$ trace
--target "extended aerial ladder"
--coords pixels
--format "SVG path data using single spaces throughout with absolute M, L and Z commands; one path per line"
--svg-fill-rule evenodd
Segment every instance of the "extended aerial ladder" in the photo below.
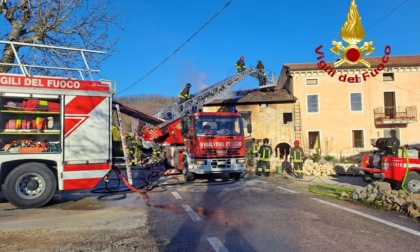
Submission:
M 228 91 L 242 80 L 248 76 L 251 76 L 258 79 L 262 78 L 263 76 L 259 69 L 252 66 L 242 72 L 237 73 L 202 90 L 194 95 L 191 99 L 183 102 L 178 102 L 174 103 L 155 112 L 150 115 L 165 120 L 164 125 L 171 122 L 176 119 L 180 117 L 182 114 L 192 110 L 192 107 L 195 106 L 198 108 L 202 108 L 206 104 L 217 98 L 223 98 L 223 95 L 227 94 Z M 260 86 L 260 88 L 267 88 L 276 86 L 277 82 L 275 74 L 273 72 L 265 70 L 266 81 L 265 85 Z

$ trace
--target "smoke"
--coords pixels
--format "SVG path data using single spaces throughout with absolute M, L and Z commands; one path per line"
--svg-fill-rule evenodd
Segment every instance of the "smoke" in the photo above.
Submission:
M 180 87 L 184 87 L 186 83 L 191 83 L 192 85 L 192 93 L 195 93 L 211 85 L 206 83 L 207 75 L 207 73 L 202 71 L 198 69 L 192 65 L 184 62 L 185 63 L 181 63 L 180 67 L 182 72 L 178 74 L 178 78 L 180 82 Z

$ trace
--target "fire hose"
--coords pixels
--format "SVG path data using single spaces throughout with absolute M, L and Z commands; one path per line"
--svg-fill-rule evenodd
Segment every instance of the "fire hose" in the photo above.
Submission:
M 354 191 L 351 189 L 342 188 L 331 186 L 318 184 L 314 184 L 309 187 L 309 191 L 316 194 L 332 197 L 334 198 L 345 199 L 347 194 L 348 195 L 350 194 Z M 319 191 L 315 190 L 315 188 L 325 189 L 329 191 L 331 192 Z

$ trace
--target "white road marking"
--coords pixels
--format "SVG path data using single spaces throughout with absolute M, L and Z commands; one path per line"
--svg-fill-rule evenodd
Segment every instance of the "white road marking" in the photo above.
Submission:
M 254 180 L 260 183 L 266 183 L 266 181 L 258 180 L 260 179 L 256 179 Z
M 391 222 L 372 216 L 367 214 L 363 213 L 344 207 L 325 201 L 318 199 L 314 198 L 310 198 L 317 201 L 318 201 L 322 203 L 327 204 L 332 206 L 361 216 L 367 218 L 384 224 L 401 230 L 415 235 L 418 236 L 420 236 L 420 232 Z
M 217 237 L 209 237 L 211 238 L 207 238 L 207 239 L 213 248 L 216 252 L 228 252 L 228 251 Z
M 279 189 L 287 191 L 293 193 L 299 193 L 297 192 L 292 190 L 277 186 L 278 189 L 279 187 Z
M 194 211 L 189 205 L 183 205 L 183 207 L 184 209 L 193 221 L 201 221 L 201 219 Z
M 172 193 L 176 200 L 177 199 L 182 199 L 181 195 L 177 192 L 172 192 Z

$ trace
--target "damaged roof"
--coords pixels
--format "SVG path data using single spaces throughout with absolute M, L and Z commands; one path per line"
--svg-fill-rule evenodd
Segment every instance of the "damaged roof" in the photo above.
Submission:
M 385 67 L 403 67 L 420 66 L 420 55 L 399 56 L 395 56 L 389 55 L 388 58 L 388 62 L 384 63 Z M 319 70 L 318 65 L 317 67 L 318 62 L 314 63 L 310 63 L 288 64 L 283 65 L 291 71 L 296 71 L 315 70 Z M 382 61 L 383 56 L 379 57 L 365 57 L 363 58 L 371 64 L 371 68 L 376 68 Z M 350 65 L 346 63 L 334 68 L 337 69 L 353 69 L 366 68 L 366 66 L 362 64 Z M 329 65 L 333 65 L 334 62 L 325 62 Z
M 297 99 L 292 95 L 285 89 L 276 89 L 268 91 L 269 90 L 253 89 L 248 90 L 231 91 L 222 97 L 223 98 L 215 99 L 206 105 L 212 106 L 216 105 L 237 104 L 235 105 L 244 104 L 267 103 L 284 103 L 293 102 Z
M 113 106 L 118 105 L 119 105 L 120 112 L 128 116 L 138 119 L 142 121 L 153 125 L 157 125 L 165 121 L 161 120 L 163 119 L 157 118 L 148 114 L 132 108 L 125 105 L 116 101 L 112 101 Z

